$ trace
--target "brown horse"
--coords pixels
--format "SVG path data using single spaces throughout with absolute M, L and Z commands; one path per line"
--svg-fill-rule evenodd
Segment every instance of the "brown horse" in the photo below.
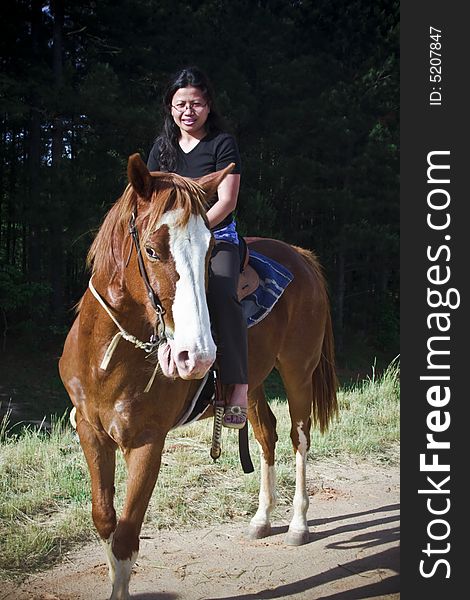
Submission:
M 172 174 L 149 172 L 139 155 L 132 155 L 128 164 L 129 185 L 107 215 L 88 254 L 93 266 L 91 282 L 79 305 L 78 315 L 68 335 L 59 365 L 61 377 L 75 408 L 77 431 L 91 476 L 93 521 L 104 545 L 112 588 L 111 600 L 127 599 L 132 566 L 138 554 L 140 529 L 158 476 L 166 434 L 178 423 L 216 357 L 205 296 L 208 264 L 212 243 L 205 216 L 204 204 L 233 166 L 195 181 Z M 295 276 L 269 315 L 249 330 L 249 420 L 261 449 L 261 484 L 258 509 L 250 524 L 250 537 L 257 538 L 270 534 L 270 515 L 275 503 L 274 455 L 276 439 L 276 420 L 264 396 L 263 381 L 276 366 L 286 388 L 292 425 L 291 437 L 296 458 L 296 484 L 292 518 L 286 542 L 299 545 L 308 541 L 306 475 L 306 461 L 312 421 L 324 431 L 337 410 L 332 331 L 327 293 L 320 267 L 312 253 L 275 240 L 251 238 L 250 247 L 284 265 Z M 128 471 L 125 503 L 118 519 L 113 505 L 116 449 L 123 451 Z

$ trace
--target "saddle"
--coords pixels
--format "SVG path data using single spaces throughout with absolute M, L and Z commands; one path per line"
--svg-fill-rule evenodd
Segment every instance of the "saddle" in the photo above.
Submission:
M 246 240 L 239 236 L 240 267 L 240 273 L 237 292 L 239 301 L 251 294 L 259 287 L 260 281 L 260 277 L 253 267 L 249 263 L 249 249 Z

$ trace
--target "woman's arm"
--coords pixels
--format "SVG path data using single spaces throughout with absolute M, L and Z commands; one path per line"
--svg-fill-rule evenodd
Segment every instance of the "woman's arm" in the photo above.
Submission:
M 207 216 L 210 228 L 214 227 L 221 223 L 226 216 L 236 209 L 240 184 L 240 174 L 231 174 L 226 176 L 217 188 L 218 200 L 207 212 Z

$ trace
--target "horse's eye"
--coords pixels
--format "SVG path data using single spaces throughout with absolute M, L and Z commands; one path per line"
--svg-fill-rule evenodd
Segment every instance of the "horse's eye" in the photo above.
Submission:
M 146 252 L 148 257 L 152 260 L 159 260 L 159 256 L 156 252 L 155 249 L 149 246 L 148 246 L 144 248 Z

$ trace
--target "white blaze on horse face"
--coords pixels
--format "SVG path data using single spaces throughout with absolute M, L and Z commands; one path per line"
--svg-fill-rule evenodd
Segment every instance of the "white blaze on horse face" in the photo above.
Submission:
M 185 227 L 178 226 L 179 210 L 174 210 L 165 214 L 159 223 L 169 225 L 169 244 L 179 278 L 176 284 L 175 299 L 172 307 L 174 324 L 174 338 L 171 345 L 172 359 L 181 378 L 186 379 L 202 378 L 214 362 L 216 355 L 216 348 L 211 333 L 210 321 L 206 298 L 205 280 L 206 268 L 206 261 L 211 235 L 201 216 L 192 215 Z

